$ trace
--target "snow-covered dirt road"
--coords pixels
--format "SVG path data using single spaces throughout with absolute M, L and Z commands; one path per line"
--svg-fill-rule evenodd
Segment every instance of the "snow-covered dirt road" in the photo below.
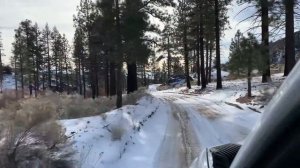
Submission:
M 187 111 L 174 104 L 170 102 L 171 110 L 165 133 L 164 138 L 160 146 L 155 163 L 158 164 L 154 167 L 161 168 L 178 168 L 189 167 L 194 159 L 200 154 L 200 144 L 199 144 L 195 133 L 193 129 L 190 124 L 190 119 L 188 115 Z
M 75 151 L 74 160 L 78 162 L 78 168 L 186 168 L 199 168 L 199 157 L 206 148 L 228 143 L 241 143 L 249 133 L 261 114 L 252 111 L 245 106 L 240 109 L 226 103 L 228 101 L 227 96 L 231 97 L 233 92 L 215 92 L 208 94 L 197 95 L 183 94 L 174 90 L 160 91 L 156 90 L 157 85 L 154 85 L 148 89 L 151 96 L 144 96 L 136 105 L 128 106 L 106 113 L 100 116 L 60 121 L 66 127 L 66 133 Z M 220 99 L 221 95 L 224 99 Z
M 241 143 L 250 132 L 259 114 L 252 112 L 245 112 L 228 105 L 221 104 L 220 103 L 194 96 L 173 93 L 157 92 L 152 92 L 152 95 L 167 103 L 171 106 L 171 112 L 170 112 L 164 139 L 161 145 L 160 150 L 157 155 L 158 160 L 155 162 L 158 164 L 156 167 L 166 168 L 170 167 L 189 168 L 192 164 L 200 155 L 203 150 L 214 146 L 229 143 Z

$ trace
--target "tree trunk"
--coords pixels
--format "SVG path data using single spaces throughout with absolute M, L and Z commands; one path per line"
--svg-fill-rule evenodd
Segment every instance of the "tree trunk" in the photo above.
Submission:
M 137 82 L 137 67 L 136 63 L 131 63 L 127 62 L 127 68 L 128 72 L 127 81 L 127 92 L 128 94 L 132 93 L 138 89 Z
M 89 58 L 90 62 L 90 66 L 89 69 L 90 69 L 89 73 L 91 86 L 92 96 L 93 99 L 97 98 L 96 97 L 96 91 L 97 79 L 96 75 L 97 77 L 97 73 L 96 66 L 97 62 L 96 62 L 94 54 L 91 51 L 90 54 L 90 60 Z
M 251 72 L 248 71 L 247 76 L 248 81 L 247 79 L 248 83 L 248 94 L 247 95 L 249 98 L 252 97 L 251 90 Z
M 36 98 L 39 90 L 39 68 L 40 64 L 39 57 L 39 51 L 36 51 L 35 56 L 35 96 Z M 36 39 L 35 43 L 36 41 L 36 46 L 39 46 L 38 39 L 38 32 L 36 32 Z
M 63 92 L 63 64 L 61 58 L 59 61 L 59 75 L 60 83 L 59 81 L 60 86 L 60 90 L 58 91 Z
M 45 76 L 43 71 L 42 77 L 42 81 L 43 91 L 46 89 L 45 86 Z
M 168 52 L 167 65 L 168 71 L 167 69 L 168 73 L 167 71 L 168 75 L 168 80 L 170 78 L 171 74 L 171 58 L 170 43 L 170 38 L 168 34 Z
M 263 46 L 262 55 L 264 58 L 264 63 L 265 61 L 264 68 L 262 78 L 262 82 L 265 83 L 271 81 L 270 72 L 270 63 L 269 46 L 269 20 L 268 15 L 269 11 L 268 6 L 268 0 L 262 0 L 261 13 L 262 13 L 261 18 L 262 16 L 262 42 Z
M 201 11 L 200 16 L 200 44 L 201 60 L 201 88 L 204 89 L 206 88 L 206 82 L 205 67 L 204 56 L 205 58 L 204 53 L 204 31 L 203 18 L 203 14 Z
M 117 99 L 116 104 L 117 108 L 121 108 L 122 106 L 122 72 L 123 58 L 122 47 L 121 30 L 120 19 L 120 15 L 119 0 L 116 0 L 116 20 L 117 38 L 117 51 L 118 55 L 117 72 L 117 81 L 118 79 L 117 86 Z
M 15 68 L 14 66 L 15 76 L 15 84 L 16 98 L 18 98 L 18 81 L 17 76 L 18 78 L 17 65 L 17 59 L 15 55 L 14 60 L 14 64 Z
M 208 81 L 211 82 L 211 78 L 212 74 L 211 76 L 212 72 L 212 45 L 211 43 L 210 47 L 209 51 L 210 49 L 209 53 L 210 51 L 210 55 L 209 58 L 210 56 L 209 61 L 209 72 Z
M 57 57 L 55 60 L 55 83 L 56 81 L 55 86 L 56 87 L 55 90 L 56 92 L 58 88 L 58 68 Z
M 48 70 L 48 88 L 51 88 L 51 70 L 50 55 L 50 49 L 49 40 L 49 36 L 47 32 L 47 40 L 46 38 L 47 42 L 47 60 L 48 68 L 47 66 Z
M 117 99 L 116 104 L 117 108 L 121 108 L 122 106 L 122 65 L 123 64 L 119 63 L 117 65 L 117 80 L 118 78 L 117 87 Z
M 200 33 L 199 31 L 200 27 L 198 24 L 197 29 L 197 38 L 196 51 L 196 55 L 197 59 L 196 62 L 197 66 L 196 64 L 197 68 L 197 85 L 200 86 L 201 82 L 200 75 L 201 77 L 200 62 Z
M 147 82 L 146 71 L 146 67 L 147 66 L 143 65 L 143 80 L 144 86 L 147 86 Z
M 188 44 L 187 37 L 187 24 L 185 19 L 183 34 L 183 38 L 184 52 L 185 69 L 186 81 L 186 85 L 188 89 L 191 89 L 190 79 L 189 72 L 189 64 L 188 53 L 189 55 L 188 50 L 188 46 L 187 42 Z
M 67 56 L 65 53 L 65 69 L 67 84 L 67 94 L 71 93 L 70 92 L 70 90 L 69 87 L 70 89 L 69 80 L 68 69 Z
M 77 78 L 79 90 L 80 95 L 84 94 L 83 93 L 82 91 L 82 87 L 81 72 L 81 61 L 82 60 L 78 59 L 78 78 Z
M 295 46 L 294 27 L 294 0 L 284 0 L 285 10 L 286 27 L 285 50 L 285 65 L 284 76 L 287 76 L 293 68 L 296 62 L 295 59 Z
M 82 60 L 81 62 L 82 66 L 81 64 L 82 81 L 83 89 L 83 95 L 85 99 L 86 97 L 86 84 L 85 71 L 84 60 Z
M 112 61 L 110 64 L 110 96 L 112 96 L 116 95 L 116 78 L 115 71 L 116 67 L 115 69 L 115 65 Z
M 36 98 L 39 90 L 39 62 L 37 56 L 36 58 L 36 64 L 35 62 L 36 66 L 35 83 L 35 96 Z
M 248 86 L 248 96 L 249 98 L 252 97 L 251 90 L 251 79 L 252 65 L 252 59 L 251 55 L 248 55 L 248 63 L 247 72 Z
M 206 75 L 205 80 L 206 78 L 206 83 L 208 83 L 209 68 L 209 43 L 210 42 L 206 41 L 206 67 L 205 72 L 206 70 Z
M 222 82 L 221 69 L 221 65 L 220 48 L 220 28 L 219 11 L 219 0 L 215 0 L 215 26 L 216 42 L 216 61 L 217 77 L 217 89 L 222 89 Z
M 24 81 L 23 66 L 23 59 L 21 55 L 20 62 L 20 68 L 21 82 L 22 96 L 23 99 L 24 97 Z
M 109 63 L 107 59 L 104 61 L 106 61 L 105 64 L 105 73 L 104 71 L 105 75 L 105 92 L 107 97 L 109 97 L 109 87 L 110 89 L 109 84 Z

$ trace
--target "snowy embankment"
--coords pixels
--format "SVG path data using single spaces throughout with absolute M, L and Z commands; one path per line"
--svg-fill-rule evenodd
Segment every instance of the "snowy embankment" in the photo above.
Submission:
M 163 136 L 167 120 L 167 113 L 158 113 L 158 111 L 169 111 L 170 109 L 157 99 L 149 96 L 143 98 L 134 106 L 126 106 L 118 110 L 106 113 L 101 116 L 92 117 L 70 120 L 65 120 L 61 121 L 66 128 L 67 134 L 73 143 L 73 147 L 76 152 L 74 159 L 78 162 L 78 167 L 87 168 L 109 168 L 126 167 L 130 168 L 139 167 L 152 167 L 153 161 Z
M 277 74 L 272 74 L 272 82 L 266 83 L 261 83 L 261 77 L 254 77 L 252 80 L 252 98 L 246 98 L 247 92 L 247 80 L 243 79 L 231 80 L 223 81 L 223 89 L 219 90 L 216 90 L 216 83 L 212 83 L 208 84 L 206 90 L 201 90 L 201 87 L 196 86 L 192 86 L 192 89 L 188 90 L 184 87 L 181 87 L 162 91 L 162 93 L 173 93 L 185 95 L 189 95 L 191 96 L 209 100 L 214 102 L 218 104 L 225 104 L 230 105 L 234 107 L 242 109 L 244 111 L 249 111 L 256 112 L 260 113 L 264 111 L 266 105 L 272 97 L 281 84 L 285 78 L 282 73 Z

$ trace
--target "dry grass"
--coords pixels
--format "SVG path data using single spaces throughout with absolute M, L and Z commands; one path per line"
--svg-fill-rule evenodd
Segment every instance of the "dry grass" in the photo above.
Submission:
M 123 105 L 136 105 L 137 101 L 143 97 L 145 96 L 149 96 L 150 95 L 146 93 L 146 88 L 140 88 L 139 90 L 135 92 L 130 94 L 123 97 Z
M 21 95 L 22 96 L 21 92 L 17 92 L 13 91 L 9 90 L 11 91 L 4 91 L 3 94 L 0 95 L 0 109 L 3 108 L 4 108 L 9 105 L 12 104 L 16 103 L 17 102 L 22 99 Z
M 104 121 L 106 118 L 105 112 L 115 108 L 116 97 L 108 98 L 104 97 L 93 100 L 94 99 L 84 99 L 78 95 L 68 95 L 46 92 L 38 98 L 32 98 L 22 99 L 13 92 L 9 93 L 6 93 L 0 96 L 0 167 L 14 167 L 72 167 L 72 160 L 70 160 L 72 153 L 71 149 L 67 144 L 64 128 L 58 124 L 57 120 L 62 119 L 79 118 L 97 115 L 101 115 Z M 123 105 L 134 105 L 142 97 L 147 95 L 144 90 L 140 90 L 134 93 L 123 97 Z M 111 127 L 112 139 L 115 140 L 120 140 L 125 132 L 123 128 L 117 126 L 112 128 Z
M 25 100 L 7 104 L 4 108 L 1 109 L 0 116 L 0 167 L 52 167 L 59 160 L 63 165 L 71 167 L 71 162 L 67 161 L 68 158 L 64 158 L 58 159 L 54 157 L 58 154 L 65 145 L 66 139 L 64 129 L 56 121 L 58 115 L 55 103 L 44 99 L 27 99 Z
M 31 120 L 37 120 L 34 116 L 39 116 L 38 120 L 42 120 L 45 118 L 49 118 L 70 119 L 100 115 L 115 108 L 116 101 L 116 97 L 102 97 L 95 99 L 90 98 L 86 99 L 79 95 L 73 95 L 59 94 L 51 92 L 45 92 L 43 96 L 41 96 L 36 99 L 32 98 L 26 99 L 21 99 L 21 97 L 16 97 L 16 94 L 13 92 L 9 92 L 0 96 L 0 115 L 4 112 L 1 108 L 5 108 L 5 114 L 1 116 L 6 118 L 10 118 L 22 107 L 22 109 L 30 112 L 34 111 L 35 115 L 24 113 L 20 113 L 17 115 L 28 115 L 32 117 L 32 118 L 27 119 L 33 122 L 35 122 Z M 123 96 L 123 105 L 135 105 L 140 98 L 147 95 L 144 88 L 143 88 L 131 94 Z M 42 115 L 38 114 L 39 112 L 43 113 L 45 111 L 47 112 Z M 55 116 L 48 116 L 53 115 Z
M 114 97 L 102 97 L 95 99 L 87 98 L 89 99 L 83 99 L 81 96 L 77 95 L 63 95 L 56 98 L 60 100 L 60 107 L 62 108 L 59 108 L 60 118 L 64 119 L 68 119 L 86 117 L 98 115 L 100 115 L 111 110 L 115 108 L 116 99 L 115 95 Z M 123 97 L 123 105 L 135 105 L 139 99 L 140 99 L 144 96 L 148 96 L 147 95 L 144 89 L 141 89 L 131 94 L 124 96 Z
M 247 96 L 238 97 L 240 98 L 236 99 L 237 102 L 243 104 L 251 104 L 251 102 L 255 99 L 254 95 L 253 97 L 249 97 L 246 95 Z

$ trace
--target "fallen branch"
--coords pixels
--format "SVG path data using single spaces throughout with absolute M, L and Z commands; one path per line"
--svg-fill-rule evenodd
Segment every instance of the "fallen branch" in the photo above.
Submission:
M 261 113 L 261 112 L 254 108 L 250 107 L 248 107 L 249 109 L 255 112 L 260 113 Z
M 228 102 L 225 102 L 225 104 L 235 107 L 241 110 L 244 110 L 242 107 L 236 104 Z

